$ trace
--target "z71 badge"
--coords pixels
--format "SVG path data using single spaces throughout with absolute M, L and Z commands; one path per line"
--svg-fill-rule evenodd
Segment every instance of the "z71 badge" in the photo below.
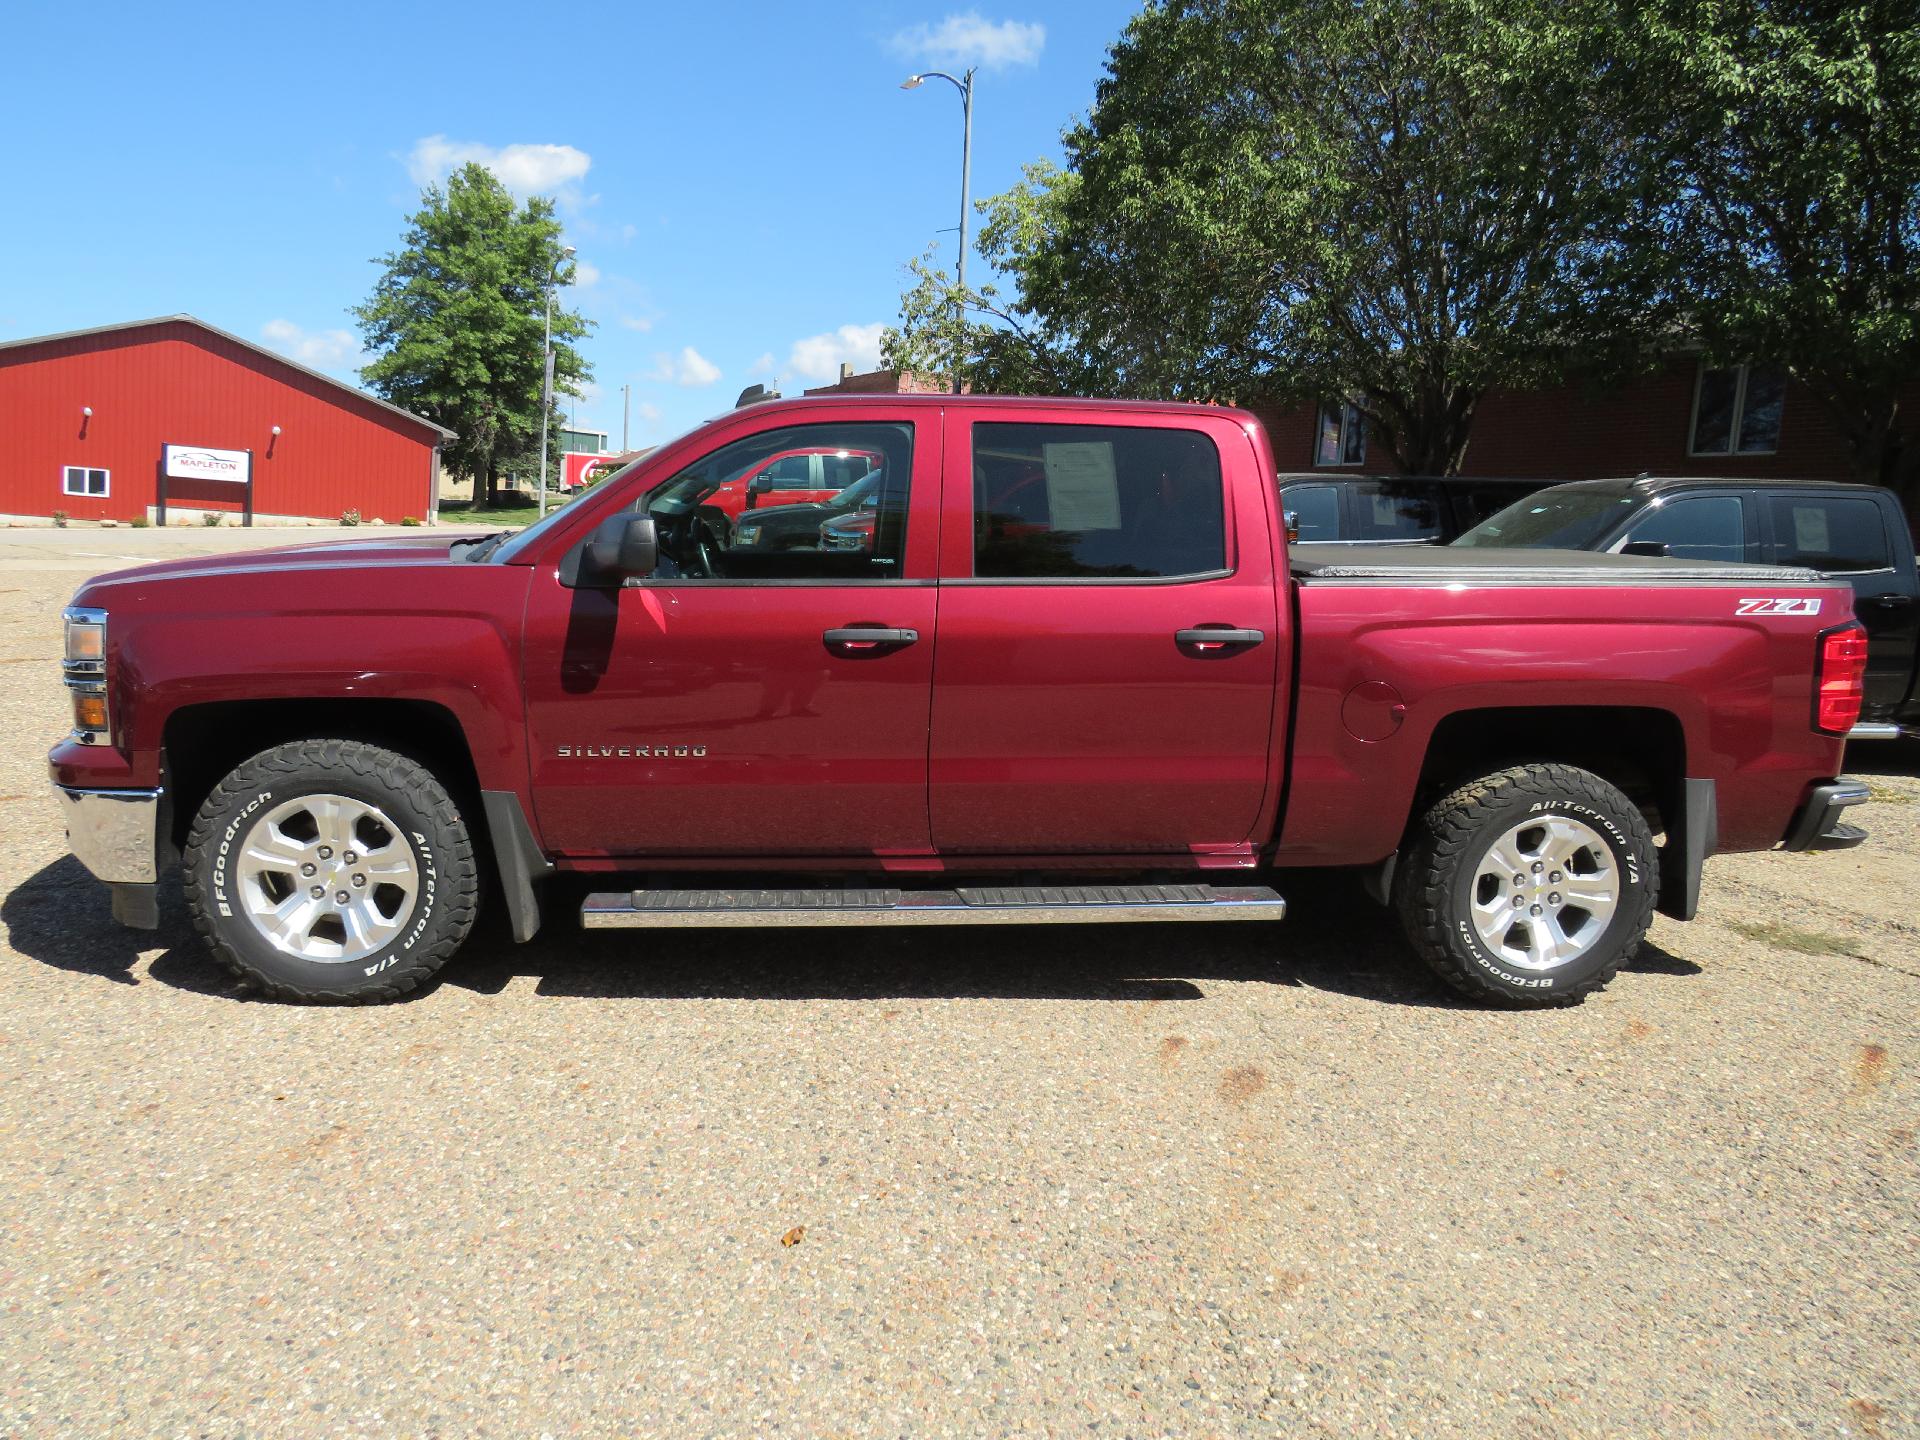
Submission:
M 1809 598 L 1758 598 L 1742 599 L 1737 602 L 1736 615 L 1818 615 L 1821 611 L 1822 602 L 1819 597 Z

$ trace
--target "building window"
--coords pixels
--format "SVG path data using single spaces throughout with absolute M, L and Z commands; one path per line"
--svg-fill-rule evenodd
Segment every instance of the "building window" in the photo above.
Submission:
M 65 466 L 62 473 L 62 490 L 65 495 L 89 497 L 106 497 L 110 490 L 110 479 L 108 470 L 81 466 Z
M 1319 412 L 1314 462 L 1318 466 L 1359 465 L 1365 462 L 1366 436 L 1365 419 L 1351 401 L 1335 405 L 1323 404 Z
M 1738 366 L 1700 369 L 1697 381 L 1690 449 L 1691 455 L 1771 454 L 1777 452 L 1784 398 L 1785 374 L 1769 367 L 1742 364 Z

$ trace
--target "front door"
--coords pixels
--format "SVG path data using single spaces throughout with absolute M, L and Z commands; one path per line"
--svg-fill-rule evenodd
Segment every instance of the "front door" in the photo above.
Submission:
M 1268 790 L 1277 683 L 1288 639 L 1276 601 L 1273 555 L 1252 440 L 1230 420 L 1141 411 L 1138 425 L 1085 425 L 1033 408 L 996 421 L 955 416 L 947 442 L 939 645 L 935 667 L 930 796 L 934 842 L 943 854 L 1057 855 L 1072 852 L 1180 855 L 1232 849 L 1251 840 Z
M 734 427 L 719 447 L 667 470 L 637 474 L 631 503 L 648 509 L 658 525 L 661 561 L 652 576 L 617 589 L 569 589 L 552 570 L 536 576 L 529 604 L 525 665 L 534 798 L 548 848 L 579 857 L 643 857 L 650 854 L 784 856 L 926 854 L 926 755 L 936 591 L 933 580 L 939 444 L 937 410 L 887 414 L 836 406 L 831 420 L 804 424 L 805 412 L 784 412 L 777 428 Z M 775 553 L 717 546 L 699 519 L 714 490 L 771 454 L 824 451 L 871 455 L 882 472 L 876 525 L 862 549 L 823 551 L 817 540 Z

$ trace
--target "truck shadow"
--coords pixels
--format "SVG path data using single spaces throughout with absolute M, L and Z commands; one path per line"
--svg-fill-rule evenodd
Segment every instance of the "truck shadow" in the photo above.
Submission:
M 1048 925 L 1003 928 L 698 930 L 582 932 L 571 916 L 586 888 L 556 888 L 547 928 L 528 946 L 513 945 L 495 904 L 488 907 L 465 949 L 437 980 L 402 1003 L 424 1000 L 442 985 L 496 995 L 518 980 L 531 978 L 536 996 L 614 999 L 866 1000 L 967 998 L 1202 1001 L 1214 985 L 1248 983 L 1303 987 L 1401 1006 L 1474 1008 L 1431 976 L 1410 954 L 1391 915 L 1365 898 L 1356 880 L 1345 874 L 1302 872 L 1289 878 L 1290 917 L 1280 924 Z M 190 993 L 243 1001 L 259 1000 L 209 957 L 189 922 L 177 885 L 163 886 L 159 931 L 131 931 L 113 923 L 104 889 L 69 855 L 47 866 L 0 899 L 0 920 L 12 949 L 53 968 L 133 987 L 144 977 Z M 1697 966 L 1645 945 L 1630 970 L 1671 975 L 1695 975 Z

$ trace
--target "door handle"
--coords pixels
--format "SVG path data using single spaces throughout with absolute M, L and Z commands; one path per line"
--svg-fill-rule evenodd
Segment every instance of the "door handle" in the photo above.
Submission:
M 917 630 L 909 628 L 896 628 L 873 626 L 849 626 L 829 629 L 824 632 L 823 639 L 828 646 L 867 649 L 887 646 L 898 647 L 916 643 L 919 637 Z
M 1860 603 L 1865 603 L 1888 609 L 1900 609 L 1912 607 L 1918 598 L 1914 595 L 1891 592 L 1864 598 Z
M 1209 651 L 1229 647 L 1242 647 L 1258 645 L 1265 640 L 1264 632 L 1256 629 L 1242 629 L 1219 626 L 1202 626 L 1175 631 L 1176 644 Z

